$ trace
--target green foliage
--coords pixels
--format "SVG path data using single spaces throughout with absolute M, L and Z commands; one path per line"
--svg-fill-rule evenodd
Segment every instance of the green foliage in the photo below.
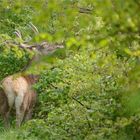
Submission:
M 40 102 L 36 112 L 39 113 L 34 117 L 39 118 L 43 118 L 47 121 L 46 124 L 49 128 L 49 132 L 54 132 L 49 139 L 55 139 L 55 135 L 57 135 L 57 138 L 63 139 L 63 137 L 69 138 L 76 139 L 85 139 L 89 137 L 96 139 L 106 138 L 107 139 L 111 139 L 116 133 L 120 131 L 117 127 L 118 123 L 114 124 L 117 120 L 117 111 L 121 109 L 121 105 L 119 101 L 120 91 L 122 89 L 121 84 L 122 78 L 126 78 L 123 76 L 124 72 L 122 71 L 127 69 L 125 62 L 122 62 L 117 59 L 114 54 L 110 55 L 110 51 L 106 48 L 100 48 L 100 51 L 96 51 L 94 47 L 89 51 L 81 51 L 69 57 L 64 60 L 60 60 L 54 68 L 50 70 L 43 74 L 36 86 L 39 96 Z M 124 124 L 120 124 L 122 128 L 129 125 L 129 121 Z M 106 51 L 107 55 L 104 55 L 104 51 Z
M 29 53 L 22 51 L 24 50 L 19 49 L 19 47 L 17 46 L 12 46 L 10 47 L 1 45 L 0 47 L 0 51 L 1 49 L 2 53 L 0 53 L 0 65 L 1 69 L 0 74 L 0 79 L 2 79 L 8 75 L 12 74 L 19 71 L 26 65 L 29 60 L 30 56 L 31 57 Z
M 3 134 L 1 138 L 5 139 L 10 137 L 14 139 L 36 139 L 54 139 L 95 140 L 126 140 L 140 139 L 139 128 L 140 121 L 139 84 L 140 67 L 139 66 L 140 47 L 139 42 L 139 27 L 140 21 L 139 16 L 139 0 L 129 0 L 125 3 L 120 0 L 93 1 L 89 0 L 52 0 L 50 1 L 42 0 L 38 2 L 33 0 L 27 1 L 16 0 L 13 2 L 6 0 L 2 0 L 0 4 L 0 15 L 1 13 L 0 28 L 0 80 L 6 76 L 20 71 L 26 64 L 32 54 L 19 49 L 16 45 L 4 45 L 5 40 L 14 40 L 17 42 L 22 42 L 31 39 L 31 42 L 40 42 L 45 40 L 54 43 L 64 43 L 65 49 L 43 58 L 39 64 L 34 64 L 28 72 L 37 73 L 39 68 L 43 68 L 39 82 L 33 86 L 37 90 L 38 96 L 38 101 L 34 113 L 34 119 L 24 124 L 18 131 L 12 130 Z M 38 28 L 40 32 L 37 36 L 28 28 L 28 22 L 33 22 Z M 13 33 L 15 29 L 20 29 L 23 35 L 23 40 L 18 40 Z
M 15 2 L 10 2 L 10 1 L 8 2 L 7 0 L 5 1 L 2 0 L 0 4 L 0 14 L 1 18 L 0 23 L 0 34 L 8 34 L 10 36 L 14 37 L 14 33 L 15 29 L 20 29 L 22 32 L 22 34 L 25 38 L 25 36 L 29 35 L 30 31 L 28 26 L 27 25 L 31 20 L 32 9 L 28 6 L 22 7 L 21 8 L 18 2 L 16 4 L 16 0 Z

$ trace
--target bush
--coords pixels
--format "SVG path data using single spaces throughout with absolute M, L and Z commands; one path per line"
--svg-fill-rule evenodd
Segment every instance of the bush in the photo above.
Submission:
M 15 39 L 17 41 L 22 42 L 31 38 L 31 42 L 40 42 L 46 40 L 50 42 L 64 43 L 65 49 L 61 52 L 57 52 L 54 56 L 50 55 L 44 58 L 41 62 L 45 63 L 45 71 L 42 72 L 39 82 L 33 87 L 37 90 L 38 96 L 38 102 L 34 114 L 34 119 L 28 122 L 20 128 L 18 132 L 13 132 L 17 139 L 76 139 L 115 140 L 119 139 L 124 140 L 140 139 L 139 130 L 140 119 L 139 100 L 139 58 L 140 54 L 139 49 L 140 48 L 139 41 L 139 4 L 138 0 L 133 1 L 129 0 L 123 4 L 121 0 L 115 1 L 93 1 L 89 0 L 79 1 L 52 0 L 51 2 L 43 0 L 40 2 L 35 2 L 31 0 L 27 2 L 17 0 L 10 5 L 7 1 L 1 1 L 0 10 L 3 18 L 0 22 L 2 29 L 0 32 L 0 52 L 0 79 L 1 79 L 10 74 L 20 71 L 24 66 L 32 55 L 19 49 L 15 45 L 11 47 L 2 45 L 5 40 L 10 40 L 14 38 L 13 32 L 16 28 L 20 29 L 25 37 L 21 40 Z M 39 29 L 41 33 L 32 38 L 32 33 L 27 26 L 29 22 L 33 22 Z M 31 72 L 35 73 L 38 69 Z

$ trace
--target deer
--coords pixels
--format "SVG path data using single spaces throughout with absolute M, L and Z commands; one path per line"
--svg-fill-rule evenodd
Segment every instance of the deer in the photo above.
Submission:
M 35 106 L 37 96 L 35 91 L 32 87 L 32 85 L 36 83 L 38 81 L 39 77 L 39 76 L 34 75 L 30 74 L 31 75 L 20 75 L 22 76 L 12 75 L 8 76 L 2 80 L 2 88 L 0 91 L 0 112 L 4 121 L 5 128 L 10 126 L 9 121 L 9 119 L 10 113 L 13 107 L 15 107 L 16 113 L 16 126 L 19 128 L 24 119 L 26 121 L 30 119 L 31 119 L 34 106 Z
M 37 99 L 37 95 L 36 91 L 32 88 L 33 85 L 38 82 L 40 75 L 28 74 L 22 74 L 20 75 L 14 74 L 6 77 L 1 81 L 0 98 L 0 113 L 3 119 L 5 127 L 10 127 L 9 119 L 11 112 L 12 108 L 15 108 L 16 114 L 16 127 L 20 127 L 23 122 L 28 120 L 31 119 L 33 110 L 34 107 Z M 30 59 L 28 63 L 22 71 L 28 70 L 27 69 L 35 59 L 39 57 L 38 54 L 43 55 L 47 55 L 50 53 L 52 53 L 58 49 L 63 48 L 63 45 L 60 45 L 50 44 L 46 42 L 44 42 L 40 44 L 31 45 L 25 44 L 21 44 L 18 46 L 22 49 L 28 49 L 32 51 L 36 51 L 39 53 L 35 53 L 32 59 Z M 21 39 L 21 33 L 17 30 L 16 29 L 16 33 Z M 36 30 L 38 29 L 33 29 Z

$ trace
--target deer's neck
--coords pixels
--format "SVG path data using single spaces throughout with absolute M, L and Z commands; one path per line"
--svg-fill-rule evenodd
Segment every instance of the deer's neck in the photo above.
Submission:
M 23 76 L 30 85 L 32 85 L 36 83 L 37 82 L 38 82 L 40 76 L 38 75 L 28 74 L 30 75 L 25 75 Z

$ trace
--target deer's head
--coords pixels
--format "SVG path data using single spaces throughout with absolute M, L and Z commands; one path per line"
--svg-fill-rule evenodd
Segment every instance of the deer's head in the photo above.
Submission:
M 18 46 L 23 49 L 33 51 L 35 52 L 35 56 L 29 61 L 27 65 L 23 70 L 28 69 L 26 68 L 30 66 L 33 61 L 37 61 L 39 60 L 41 56 L 45 56 L 49 54 L 54 52 L 59 49 L 64 48 L 64 47 L 63 45 L 55 44 L 56 43 L 52 44 L 51 44 L 47 42 L 38 43 L 38 44 L 29 45 L 28 42 L 24 42 L 26 43 L 20 43 Z M 29 24 L 31 29 L 32 29 L 33 33 L 34 31 L 36 35 L 37 34 L 39 33 L 37 28 L 32 24 Z M 22 39 L 22 36 L 19 30 L 15 30 L 15 32 L 14 32 L 18 38 Z
M 48 55 L 46 54 L 52 53 L 58 49 L 64 48 L 64 46 L 59 44 L 51 44 L 47 42 L 38 43 L 38 44 L 29 45 L 27 41 L 26 43 L 21 43 L 19 46 L 20 48 L 27 49 L 34 51 L 36 51 L 43 55 Z M 39 32 L 36 26 L 31 23 L 28 24 L 28 25 L 32 30 L 35 34 L 39 34 Z M 20 31 L 16 29 L 14 33 L 15 33 L 15 34 L 18 38 L 22 39 L 22 36 Z

